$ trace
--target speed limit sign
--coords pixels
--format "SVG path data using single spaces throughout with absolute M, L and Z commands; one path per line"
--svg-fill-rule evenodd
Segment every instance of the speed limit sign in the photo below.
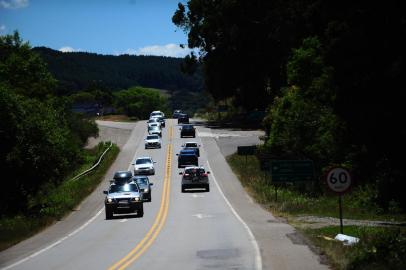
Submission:
M 327 183 L 330 189 L 335 192 L 341 194 L 341 193 L 345 193 L 350 188 L 351 184 L 351 175 L 348 170 L 344 168 L 336 167 L 328 171 L 327 176 Z

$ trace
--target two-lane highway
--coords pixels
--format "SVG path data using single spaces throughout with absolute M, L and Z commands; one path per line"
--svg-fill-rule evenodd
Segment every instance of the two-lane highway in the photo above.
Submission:
M 211 192 L 195 192 L 181 193 L 180 178 L 176 155 L 184 141 L 195 140 L 201 142 L 199 138 L 180 138 L 178 127 L 174 120 L 167 119 L 167 127 L 163 129 L 162 148 L 145 150 L 143 140 L 146 134 L 146 122 L 139 122 L 134 128 L 128 142 L 123 147 L 123 151 L 113 165 L 101 187 L 87 200 L 98 201 L 100 210 L 96 211 L 94 215 L 89 215 L 87 220 L 55 241 L 35 246 L 35 240 L 31 244 L 31 250 L 18 253 L 18 248 L 28 244 L 22 243 L 7 251 L 2 252 L 0 264 L 5 269 L 171 269 L 260 269 L 261 260 L 256 242 L 249 230 L 226 199 L 216 183 L 215 174 L 210 174 Z M 101 190 L 106 188 L 114 170 L 132 169 L 131 163 L 133 159 L 141 156 L 151 156 L 156 162 L 156 175 L 150 177 L 153 183 L 152 203 L 144 203 L 144 217 L 139 218 L 134 215 L 120 215 L 111 220 L 105 220 Z M 202 147 L 199 163 L 208 169 L 208 155 Z M 85 211 L 86 201 L 81 208 Z M 69 216 L 65 222 L 69 222 Z

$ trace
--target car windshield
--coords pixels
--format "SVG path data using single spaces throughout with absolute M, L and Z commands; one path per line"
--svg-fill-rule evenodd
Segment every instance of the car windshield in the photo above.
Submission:
M 183 129 L 193 129 L 193 126 L 189 125 L 185 125 L 184 124 Z
M 186 142 L 185 147 L 197 147 L 197 143 L 187 143 Z
M 153 123 L 157 122 L 157 119 L 156 118 L 152 118 L 148 120 L 148 123 Z
M 123 185 L 111 185 L 110 188 L 109 193 L 126 192 L 138 192 L 138 186 L 135 184 L 127 184 Z
M 196 151 L 195 153 L 195 149 L 186 149 L 188 148 L 181 150 L 180 153 L 182 155 L 195 155 Z
M 148 140 L 158 139 L 159 138 L 158 135 L 148 135 L 147 137 L 147 141 Z
M 205 172 L 205 170 L 201 168 L 189 168 L 191 169 L 186 169 L 185 172 L 187 174 L 197 175 L 204 174 Z
M 151 162 L 151 160 L 146 158 L 141 158 L 143 159 L 137 159 L 136 162 L 137 165 L 142 164 L 150 164 Z
M 147 185 L 148 183 L 148 178 L 144 177 L 142 178 L 136 178 L 135 181 L 140 185 Z
M 159 130 L 159 127 L 157 126 L 152 126 L 151 125 L 150 130 Z

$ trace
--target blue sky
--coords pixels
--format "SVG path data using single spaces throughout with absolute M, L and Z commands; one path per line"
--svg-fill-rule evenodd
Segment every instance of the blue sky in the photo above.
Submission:
M 9 34 L 18 29 L 22 38 L 30 42 L 31 46 L 44 46 L 63 51 L 83 51 L 104 54 L 125 54 L 164 55 L 178 57 L 182 57 L 188 53 L 189 49 L 180 49 L 179 44 L 187 44 L 187 38 L 185 33 L 171 22 L 171 18 L 177 7 L 177 2 L 186 2 L 179 0 L 0 0 L 0 35 Z

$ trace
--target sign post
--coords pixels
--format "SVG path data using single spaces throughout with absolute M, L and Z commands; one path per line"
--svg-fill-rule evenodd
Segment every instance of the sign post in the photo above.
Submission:
M 254 155 L 257 148 L 256 145 L 251 145 L 253 146 L 238 146 L 237 149 L 237 154 L 240 155 L 244 155 L 245 157 L 245 165 L 247 165 L 247 156 L 250 155 Z
M 339 196 L 338 201 L 339 207 L 340 229 L 340 233 L 343 234 L 343 225 L 342 202 L 342 195 L 350 189 L 352 180 L 349 172 L 347 169 L 339 167 L 334 167 L 336 168 L 333 168 L 328 171 L 326 179 L 328 187 Z
M 273 183 L 294 182 L 308 182 L 314 180 L 314 168 L 313 161 L 309 160 L 271 160 L 271 169 L 272 181 Z
M 294 182 L 308 182 L 314 180 L 314 168 L 313 161 L 309 160 L 272 160 L 270 164 L 270 168 L 271 172 L 272 182 L 275 188 L 275 201 L 277 201 L 277 183 Z

